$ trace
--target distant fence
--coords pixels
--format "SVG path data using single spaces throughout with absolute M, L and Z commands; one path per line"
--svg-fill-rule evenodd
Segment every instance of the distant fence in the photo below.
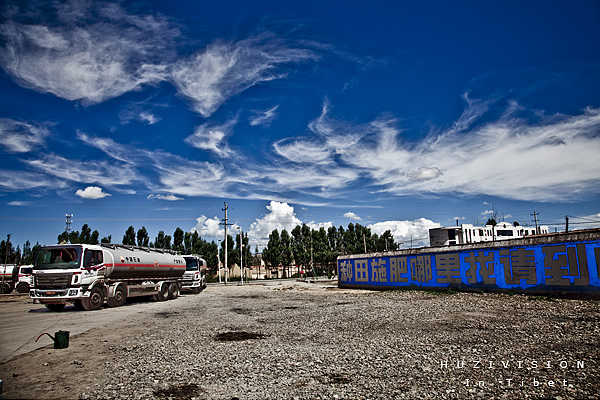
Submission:
M 342 256 L 337 258 L 338 276 L 338 286 L 343 287 L 369 288 L 420 287 L 497 290 L 515 290 L 531 292 L 571 292 L 600 294 L 599 268 L 600 264 L 600 229 L 567 233 L 535 236 L 523 239 L 434 248 L 425 248 L 384 253 Z

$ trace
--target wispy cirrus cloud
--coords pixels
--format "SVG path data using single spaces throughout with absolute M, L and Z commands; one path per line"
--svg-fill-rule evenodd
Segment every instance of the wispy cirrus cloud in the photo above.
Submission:
M 203 50 L 186 59 L 179 60 L 171 67 L 170 78 L 180 93 L 192 102 L 193 109 L 205 117 L 212 115 L 227 99 L 247 89 L 260 83 L 284 77 L 285 73 L 278 70 L 283 65 L 317 59 L 317 54 L 308 49 L 296 48 L 289 47 L 286 43 L 267 34 L 263 34 L 255 37 L 235 42 L 216 41 L 208 46 Z
M 27 206 L 31 204 L 31 202 L 27 201 L 11 201 L 7 203 L 7 205 L 17 207 Z
M 81 161 L 68 159 L 54 154 L 48 154 L 39 159 L 25 160 L 21 160 L 26 164 L 56 178 L 81 183 L 96 183 L 103 186 L 122 185 L 128 185 L 140 178 L 132 166 L 127 164 L 115 164 L 114 162 L 102 161 Z
M 52 178 L 44 174 L 26 171 L 4 170 L 0 170 L 0 175 L 3 177 L 0 180 L 0 189 L 11 191 L 17 191 L 33 189 L 53 188 L 62 189 L 68 185 L 64 181 Z
M 302 162 L 301 149 L 319 149 L 316 158 L 306 157 L 306 163 L 331 160 L 335 154 L 342 161 L 329 166 L 330 170 L 351 166 L 356 173 L 369 177 L 371 185 L 380 186 L 380 191 L 400 195 L 459 193 L 473 195 L 483 194 L 523 200 L 554 201 L 567 201 L 582 194 L 597 192 L 600 175 L 594 156 L 600 149 L 600 109 L 587 108 L 581 115 L 559 116 L 533 123 L 514 116 L 514 101 L 509 104 L 510 112 L 504 112 L 500 118 L 473 126 L 477 119 L 486 112 L 489 102 L 474 100 L 467 97 L 467 109 L 449 129 L 415 144 L 403 143 L 396 118 L 386 116 L 366 124 L 349 127 L 343 122 L 333 120 L 328 116 L 329 104 L 325 102 L 321 115 L 309 124 L 309 128 L 316 136 L 277 142 L 274 146 L 276 153 L 289 161 Z M 544 166 L 544 174 L 539 173 L 540 166 Z
M 276 116 L 276 112 L 280 105 L 276 105 L 266 110 L 262 111 L 253 110 L 253 116 L 249 118 L 249 122 L 250 126 L 258 126 L 262 125 L 265 126 L 269 126 Z
M 169 47 L 175 37 L 179 36 L 179 30 L 161 15 L 130 15 L 120 5 L 100 2 L 94 3 L 72 1 L 55 5 L 52 13 L 39 15 L 34 25 L 17 13 L 0 26 L 0 35 L 4 41 L 0 51 L 0 64 L 20 85 L 42 92 L 52 93 L 58 97 L 90 104 L 98 103 L 138 88 L 145 84 L 156 83 L 167 79 L 168 69 L 164 62 L 170 52 Z M 51 22 L 55 16 L 58 22 Z
M 237 122 L 237 117 L 236 117 L 220 125 L 216 125 L 205 123 L 196 128 L 195 132 L 186 138 L 185 142 L 196 148 L 213 152 L 220 157 L 230 157 L 236 154 L 229 146 L 226 140 L 227 136 L 231 135 L 233 128 Z
M 176 201 L 183 200 L 183 198 L 175 196 L 176 195 L 170 194 L 165 194 L 167 195 L 159 194 L 150 194 L 145 198 L 150 199 L 154 199 L 170 201 Z
M 28 152 L 35 148 L 43 145 L 47 136 L 49 136 L 49 131 L 47 127 L 32 123 L 19 121 L 11 119 L 0 118 L 0 146 L 4 147 L 6 151 L 16 153 L 23 153 Z

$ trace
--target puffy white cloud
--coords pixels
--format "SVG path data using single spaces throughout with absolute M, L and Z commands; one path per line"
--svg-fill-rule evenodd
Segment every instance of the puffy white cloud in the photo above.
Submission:
M 276 105 L 271 108 L 264 111 L 253 111 L 253 116 L 249 120 L 249 124 L 252 126 L 257 126 L 261 125 L 265 126 L 269 126 L 273 120 L 276 116 L 276 111 L 280 105 Z
M 99 199 L 111 196 L 111 194 L 105 192 L 104 193 L 102 188 L 95 186 L 89 186 L 84 189 L 84 190 L 79 189 L 74 193 L 78 196 L 87 199 Z
M 344 215 L 346 218 L 358 221 L 362 220 L 361 219 L 358 215 L 353 212 L 346 212 Z
M 160 59 L 168 54 L 168 46 L 179 33 L 164 17 L 152 15 L 135 16 L 127 14 L 118 4 L 74 2 L 56 5 L 56 15 L 61 20 L 60 24 L 44 23 L 45 18 L 52 19 L 49 15 L 38 15 L 35 24 L 20 22 L 18 14 L 0 26 L 0 34 L 4 43 L 0 57 L 0 64 L 20 85 L 42 92 L 48 92 L 68 100 L 79 100 L 85 103 L 97 103 L 136 89 L 145 84 L 158 82 L 167 78 L 167 69 Z
M 327 232 L 328 228 L 333 227 L 333 223 L 331 222 L 319 222 L 311 221 L 306 223 L 307 226 L 314 230 L 319 230 L 322 228 L 324 228 Z
M 217 216 L 210 218 L 203 215 L 196 219 L 196 224 L 191 230 L 191 232 L 197 232 L 201 237 L 206 239 L 219 241 L 224 239 L 224 230 L 223 226 L 219 225 L 221 221 Z M 234 235 L 237 230 L 238 226 L 236 223 L 228 227 L 228 234 Z
M 180 93 L 192 101 L 194 109 L 205 117 L 209 116 L 215 111 L 229 98 L 251 87 L 263 82 L 281 78 L 286 75 L 276 72 L 276 68 L 284 64 L 300 62 L 317 58 L 311 50 L 290 48 L 280 41 L 265 35 L 232 43 L 218 42 L 213 43 L 204 50 L 184 60 L 179 60 L 171 67 L 171 78 Z
M 485 210 L 481 212 L 481 215 L 490 215 L 494 214 L 494 210 L 488 209 L 489 210 Z
M 194 133 L 186 138 L 185 142 L 197 148 L 214 152 L 216 154 L 221 157 L 232 157 L 235 153 L 230 148 L 225 140 L 231 133 L 233 128 L 237 122 L 237 118 L 235 118 L 221 125 L 211 125 L 207 123 L 197 127 Z
M 147 199 L 157 199 L 161 200 L 174 201 L 183 200 L 183 198 L 175 196 L 176 195 L 170 194 L 165 194 L 167 195 L 159 194 L 149 194 L 147 197 Z
M 411 239 L 413 247 L 424 246 L 429 246 L 429 229 L 440 227 L 441 225 L 438 223 L 425 218 L 420 218 L 415 220 L 385 221 L 376 223 L 366 226 L 371 229 L 371 232 L 380 235 L 389 230 L 397 243 L 401 243 L 399 247 L 410 247 Z
M 10 119 L 0 118 L 0 146 L 2 146 L 9 152 L 22 153 L 31 151 L 35 147 L 43 145 L 46 137 L 49 135 L 49 131 L 46 127 L 42 126 Z
M 287 203 L 284 202 L 270 201 L 266 208 L 268 211 L 263 217 L 255 219 L 257 220 L 251 224 L 248 232 L 249 240 L 252 247 L 257 245 L 261 248 L 265 246 L 268 241 L 268 236 L 274 229 L 278 229 L 280 232 L 284 229 L 289 232 L 297 225 L 301 225 L 302 223 L 295 214 L 293 206 L 291 206 Z

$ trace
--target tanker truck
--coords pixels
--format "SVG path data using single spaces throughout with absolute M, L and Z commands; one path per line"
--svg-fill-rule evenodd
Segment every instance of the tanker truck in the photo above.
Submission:
M 29 293 L 34 303 L 39 303 L 54 311 L 61 311 L 67 303 L 73 303 L 77 309 L 94 310 L 101 308 L 105 302 L 111 307 L 122 306 L 130 297 L 153 296 L 155 300 L 162 301 L 179 297 L 179 280 L 186 270 L 186 262 L 184 258 L 173 251 L 115 244 L 90 245 L 86 244 L 68 244 L 41 247 L 33 267 L 33 285 Z
M 205 260 L 197 255 L 182 255 L 186 262 L 186 270 L 180 281 L 181 290 L 190 291 L 196 294 L 201 292 L 206 286 L 206 272 L 207 264 Z

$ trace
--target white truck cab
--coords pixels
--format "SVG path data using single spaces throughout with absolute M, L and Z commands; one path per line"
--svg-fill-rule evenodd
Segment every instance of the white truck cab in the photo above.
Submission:
M 17 292 L 22 293 L 28 293 L 30 289 L 33 285 L 33 274 L 32 276 L 33 265 L 23 265 L 19 267 L 18 275 L 18 279 L 16 284 L 16 288 Z
M 184 291 L 191 291 L 196 294 L 203 290 L 206 286 L 206 271 L 207 265 L 204 259 L 197 255 L 182 255 L 186 262 L 186 270 L 183 276 L 180 280 L 181 290 Z

